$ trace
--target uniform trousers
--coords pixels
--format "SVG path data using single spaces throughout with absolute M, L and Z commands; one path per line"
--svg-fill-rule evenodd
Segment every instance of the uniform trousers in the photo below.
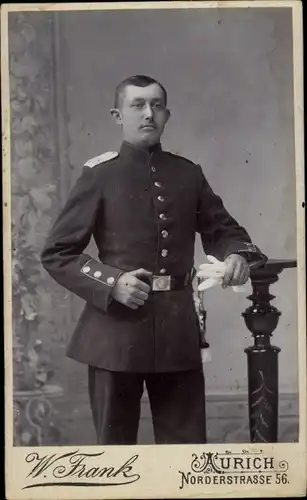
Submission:
M 155 440 L 156 444 L 163 444 L 206 443 L 205 391 L 202 368 L 178 372 L 160 373 L 143 373 L 115 372 L 89 366 L 89 394 L 91 407 L 97 438 L 97 444 L 108 445 L 129 445 L 136 444 L 141 410 L 141 399 L 145 383 L 147 389 L 151 410 Z

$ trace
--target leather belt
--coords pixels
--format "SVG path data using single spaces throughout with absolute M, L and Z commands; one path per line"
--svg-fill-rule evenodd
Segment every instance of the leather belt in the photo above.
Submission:
M 192 278 L 191 273 L 187 273 L 184 275 L 179 276 L 163 275 L 153 275 L 151 284 L 153 292 L 159 292 L 175 290 L 179 290 L 184 288 L 192 282 Z

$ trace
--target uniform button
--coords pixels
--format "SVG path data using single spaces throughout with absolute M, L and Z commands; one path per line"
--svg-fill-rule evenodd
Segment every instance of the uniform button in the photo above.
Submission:
M 162 196 L 158 196 L 158 200 L 161 202 L 164 202 L 165 200 L 166 199 Z
M 162 237 L 165 238 L 167 237 L 169 233 L 168 232 L 167 230 L 163 230 L 161 233 Z
M 156 172 L 156 167 L 154 166 L 152 166 L 151 169 L 152 172 Z
M 162 257 L 166 257 L 168 254 L 168 250 L 166 249 L 162 249 L 161 253 Z
M 166 269 L 164 268 L 163 267 L 160 271 L 160 274 L 165 274 L 166 273 Z
M 115 280 L 114 277 L 109 277 L 108 279 L 107 277 L 107 282 L 109 285 L 113 285 Z
M 167 218 L 165 214 L 163 213 L 162 212 L 159 216 L 160 219 L 162 220 L 166 220 Z
M 83 268 L 83 272 L 86 273 L 88 273 L 90 271 L 90 267 L 88 266 L 87 266 Z
M 154 184 L 155 186 L 161 188 L 162 186 L 163 185 L 159 182 L 157 180 Z
M 94 277 L 96 278 L 100 278 L 102 275 L 103 274 L 99 271 L 95 271 L 97 272 L 94 272 Z

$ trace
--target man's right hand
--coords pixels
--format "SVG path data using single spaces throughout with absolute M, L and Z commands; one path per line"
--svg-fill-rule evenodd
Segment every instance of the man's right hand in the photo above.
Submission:
M 123 273 L 118 279 L 111 293 L 114 299 L 132 309 L 138 309 L 138 307 L 142 306 L 148 298 L 151 287 L 146 283 L 137 278 L 146 277 L 151 277 L 152 273 L 146 270 L 141 268 L 134 271 Z

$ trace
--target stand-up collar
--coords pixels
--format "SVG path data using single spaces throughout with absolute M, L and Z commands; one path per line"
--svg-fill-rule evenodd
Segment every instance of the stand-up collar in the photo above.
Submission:
M 151 158 L 157 154 L 162 152 L 162 148 L 160 143 L 158 143 L 147 150 L 139 148 L 125 141 L 121 144 L 120 152 L 120 156 L 127 160 L 131 160 L 143 163 L 147 163 Z

